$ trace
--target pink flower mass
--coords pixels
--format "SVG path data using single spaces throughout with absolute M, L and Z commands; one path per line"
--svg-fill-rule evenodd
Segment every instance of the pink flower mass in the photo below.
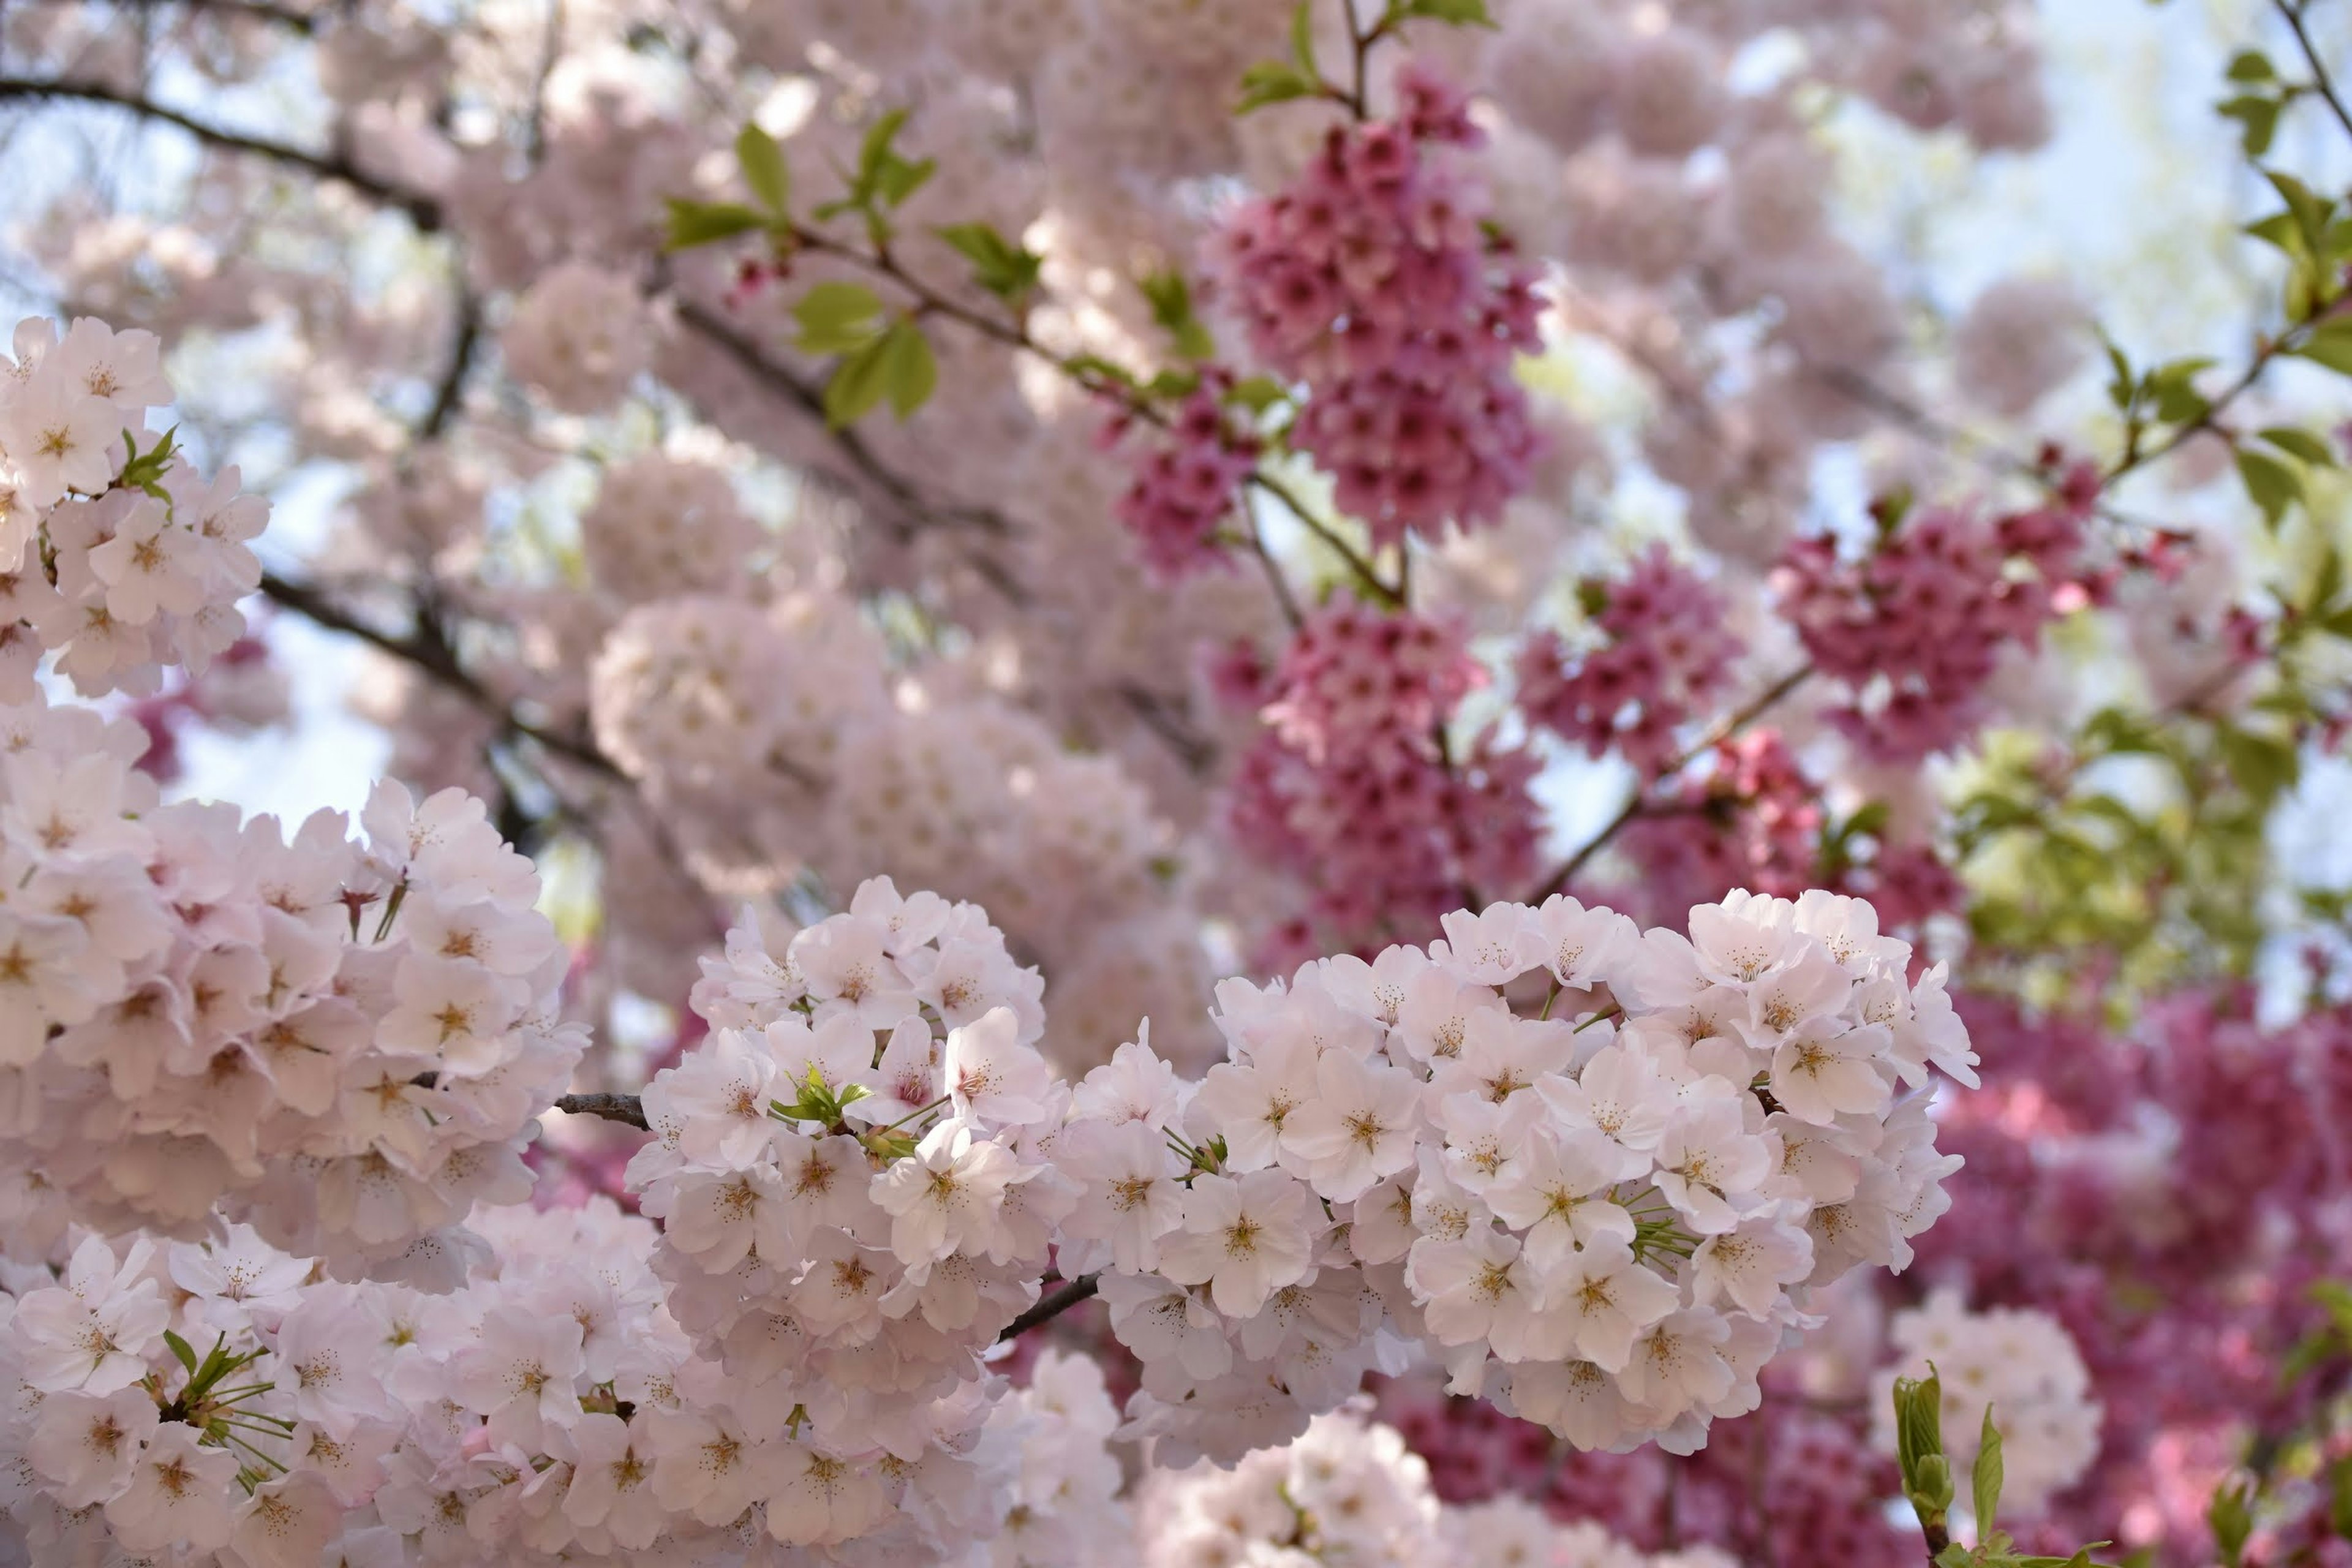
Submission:
M 529 0 L 488 7 L 284 0 L 63 0 L 0 13 L 0 1568 L 1111 1568 L 2352 1567 L 2352 570 L 2340 470 L 2352 353 L 2352 30 L 2316 0 L 2209 18 L 1937 0 Z

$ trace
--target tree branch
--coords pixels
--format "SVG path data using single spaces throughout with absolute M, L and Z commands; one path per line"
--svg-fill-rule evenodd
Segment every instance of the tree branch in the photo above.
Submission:
M 2312 84 L 2348 135 L 2352 135 L 2352 113 L 2339 95 L 2304 21 L 2304 5 L 2288 0 L 2273 0 L 2274 8 L 2289 26 L 2313 77 Z
M 569 1114 L 590 1115 L 622 1123 L 641 1130 L 650 1131 L 639 1096 L 603 1093 L 562 1095 L 555 1102 L 555 1109 Z
M 1797 667 L 1712 728 L 1703 739 L 1672 760 L 1657 775 L 1661 780 L 1675 775 L 1701 755 L 1733 738 L 1814 675 L 1813 667 L 1809 663 Z M 1590 839 L 1549 875 L 1527 900 L 1537 904 L 1563 890 L 1584 868 L 1627 824 L 1648 811 L 1646 789 L 1638 786 L 1618 813 Z
M 258 590 L 274 603 L 325 627 L 354 637 L 416 668 L 462 696 L 506 731 L 613 780 L 625 779 L 620 768 L 589 740 L 533 725 L 516 715 L 509 705 L 462 666 L 445 638 L 415 633 L 394 634 L 365 621 L 333 600 L 319 587 L 265 572 Z
M 177 127 L 208 146 L 261 157 L 344 184 L 378 202 L 406 213 L 422 231 L 436 231 L 443 221 L 439 205 L 431 198 L 401 188 L 362 170 L 344 156 L 326 154 L 209 124 L 181 110 L 99 84 L 0 76 L 0 100 L 64 100 L 107 105 L 127 110 L 144 118 Z
M 1014 1318 L 998 1336 L 1000 1343 L 1013 1340 L 1097 1294 L 1100 1276 L 1088 1273 L 1044 1296 L 1036 1304 Z

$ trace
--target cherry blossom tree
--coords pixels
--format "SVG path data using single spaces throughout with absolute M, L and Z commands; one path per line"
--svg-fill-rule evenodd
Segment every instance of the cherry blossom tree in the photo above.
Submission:
M 2216 92 L 2260 326 L 2217 354 L 2124 330 L 2115 279 L 2016 270 L 1952 299 L 1861 222 L 1852 187 L 1874 145 L 1979 171 L 2027 166 L 2066 117 L 2025 5 L 1577 0 L 48 0 L 0 6 L 0 121 L 16 326 L 0 383 L 0 1562 L 212 1564 L 1526 1562 L 1605 1564 L 2347 1561 L 2347 893 L 2293 850 L 2292 826 L 2341 795 L 2352 667 L 2336 425 L 2351 357 L 2338 16 L 2313 0 L 2237 19 Z M 312 787 L 324 686 L 384 741 L 380 782 L 341 802 Z M 213 800 L 223 747 L 282 764 L 299 820 Z

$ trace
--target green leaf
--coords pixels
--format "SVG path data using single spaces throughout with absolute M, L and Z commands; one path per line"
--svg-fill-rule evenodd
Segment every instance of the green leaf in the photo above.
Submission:
M 1214 354 L 1214 341 L 1195 316 L 1188 282 L 1181 272 L 1171 270 L 1148 275 L 1139 280 L 1139 287 L 1150 305 L 1156 323 L 1171 334 L 1176 353 L 1187 359 L 1203 359 Z
M 2001 1437 L 1993 1421 L 1991 1405 L 1988 1405 L 1981 1425 L 1979 1451 L 1972 1468 L 1972 1498 L 1979 1542 L 1994 1530 L 2004 1476 Z
M 2226 72 L 2229 79 L 2239 82 L 2259 82 L 2277 79 L 2275 69 L 2263 53 L 2258 49 L 2241 49 L 2231 60 Z
M 2332 318 L 2319 322 L 2305 340 L 2292 352 L 2342 374 L 2352 375 L 2352 318 Z
M 2245 1544 L 2252 1533 L 2251 1485 L 2244 1482 L 2217 1489 L 2207 1515 L 2220 1557 L 2226 1568 L 2240 1568 Z
M 2264 169 L 2263 174 L 2284 201 L 2307 247 L 2315 254 L 2323 247 L 2325 234 L 2334 212 L 2335 204 L 2313 192 L 2297 178 L 2282 171 Z
M 791 308 L 803 332 L 797 346 L 808 353 L 829 354 L 851 353 L 869 344 L 881 331 L 882 300 L 869 288 L 845 281 L 825 281 L 814 285 Z
M 1924 1379 L 1896 1378 L 1892 1390 L 1897 1424 L 1898 1459 L 1908 1482 L 1919 1458 L 1942 1452 L 1940 1427 L 1940 1383 L 1931 1365 L 1930 1375 Z
M 828 426 L 837 429 L 849 426 L 877 406 L 890 393 L 890 372 L 885 352 L 890 334 L 880 332 L 842 359 L 825 386 L 822 403 Z
M 672 199 L 667 202 L 668 220 L 664 242 L 666 250 L 677 251 L 723 240 L 765 227 L 766 221 L 760 213 L 740 204 L 713 203 Z
M 2274 531 L 2287 510 L 2303 497 L 2303 481 L 2299 471 L 2286 463 L 2252 448 L 2240 447 L 2236 454 L 2236 466 L 2249 496 L 2262 511 L 2267 526 Z
M 920 328 L 910 318 L 903 318 L 893 324 L 883 340 L 879 353 L 885 388 L 895 415 L 902 421 L 910 416 L 930 397 L 937 384 L 937 365 L 933 351 Z
M 941 226 L 934 232 L 973 264 L 973 280 L 983 289 L 1009 300 L 1016 300 L 1037 286 L 1044 258 L 1012 244 L 990 224 L 976 222 Z
M 2106 389 L 2111 403 L 2119 411 L 2127 411 L 2134 401 L 2137 382 L 2128 360 L 2120 348 L 2102 331 L 2101 335 L 2112 373 Z
M 1288 395 L 1283 384 L 1268 376 L 1258 375 L 1246 378 L 1234 384 L 1225 394 L 1224 400 L 1227 404 L 1247 408 L 1253 415 L 1262 415 L 1270 407 Z
M 1406 0 L 1399 8 L 1399 15 L 1428 18 L 1454 25 L 1475 26 L 1492 28 L 1496 26 L 1488 15 L 1486 0 Z
M 906 109 L 894 109 L 881 115 L 869 129 L 860 143 L 859 175 L 863 178 L 869 176 L 887 159 L 894 156 L 890 144 L 909 116 Z
M 912 162 L 898 158 L 895 154 L 888 157 L 876 173 L 874 184 L 876 192 L 885 205 L 894 207 L 901 205 L 937 171 L 936 160 L 928 158 Z
M 1312 0 L 1300 0 L 1291 17 L 1290 37 L 1293 62 L 1303 75 L 1312 78 L 1320 75 L 1314 53 L 1312 32 Z
M 2330 468 L 2337 466 L 2335 454 L 2326 442 L 2305 430 L 2292 426 L 2273 426 L 2262 429 L 2258 434 L 2261 439 L 2305 462 Z
M 755 122 L 749 122 L 739 134 L 734 147 L 746 184 L 770 213 L 782 216 L 789 205 L 790 176 L 783 153 L 777 141 Z
M 193 1349 L 184 1339 L 168 1329 L 163 1331 L 163 1338 L 172 1352 L 192 1376 L 197 1369 L 197 1358 Z
M 2225 100 L 2216 106 L 2216 113 L 2239 122 L 2242 150 L 2249 159 L 2259 159 L 2264 156 L 2272 146 L 2284 103 L 2280 99 L 2260 94 L 2242 94 Z
M 1241 79 L 1241 92 L 1234 111 L 1237 115 L 1246 114 L 1269 104 L 1320 95 L 1323 89 L 1319 79 L 1298 70 L 1295 66 L 1280 61 L 1262 61 L 1246 68 Z
M 2216 730 L 2216 742 L 2231 777 L 2261 810 L 2266 810 L 2278 795 L 2294 785 L 2299 773 L 2299 756 L 2290 742 L 2225 725 Z

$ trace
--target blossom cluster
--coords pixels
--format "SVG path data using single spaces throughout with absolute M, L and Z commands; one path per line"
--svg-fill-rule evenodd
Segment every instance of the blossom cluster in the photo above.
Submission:
M 1530 638 L 1517 658 L 1518 703 L 1528 718 L 1598 756 L 1614 749 L 1646 776 L 1661 773 L 1679 754 L 1681 726 L 1709 713 L 1727 689 L 1744 643 L 1725 626 L 1726 601 L 1659 544 L 1635 562 L 1622 578 L 1591 585 L 1587 605 L 1592 629 L 1606 640 L 1573 655 L 1556 634 L 1541 633 Z
M 1173 577 L 1224 558 L 1213 536 L 1240 501 L 1240 488 L 1257 462 L 1258 442 L 1232 427 L 1213 389 L 1204 387 L 1187 397 L 1172 416 L 1168 433 L 1138 458 L 1129 487 L 1118 501 L 1117 516 L 1135 539 L 1143 563 L 1161 576 Z
M 418 803 L 398 784 L 380 784 L 361 816 L 359 842 L 340 813 L 316 813 L 289 837 L 268 816 L 241 823 L 236 808 L 189 802 L 157 805 L 153 783 L 131 764 L 146 745 L 138 725 L 72 706 L 0 709 L 13 752 L 0 770 L 0 826 L 13 892 L 0 912 L 0 1068 L 6 1088 L 1 1212 L 10 1241 L 38 1254 L 68 1221 L 194 1235 L 216 1207 L 337 1269 L 386 1268 L 446 1280 L 462 1266 L 455 1231 L 476 1199 L 516 1201 L 530 1191 L 520 1156 L 536 1112 L 562 1090 L 586 1039 L 557 1016 L 554 995 L 569 960 L 535 907 L 539 881 L 529 862 L 501 843 L 480 802 L 452 789 Z
M 1231 1055 L 1187 1094 L 1132 1047 L 1081 1086 L 1125 1084 L 1115 1109 L 1076 1104 L 1057 1149 L 1125 1140 L 1120 1157 L 1087 1171 L 1077 1213 L 1112 1223 L 1115 1274 L 1102 1281 L 1116 1334 L 1144 1362 L 1143 1388 L 1129 1412 L 1140 1431 L 1224 1460 L 1289 1434 L 1385 1361 L 1391 1336 L 1416 1338 L 1446 1366 L 1455 1392 L 1484 1394 L 1587 1447 L 1699 1446 L 1712 1419 L 1754 1407 L 1756 1373 L 1805 1313 L 1805 1290 L 1857 1266 L 1904 1268 L 1908 1242 L 1947 1205 L 1927 1110 L 1930 1064 L 1969 1082 L 1973 1058 L 1936 971 L 1906 983 L 1907 945 L 1879 936 L 1867 904 L 1818 894 L 1798 903 L 1738 895 L 1691 912 L 1688 939 L 1566 900 L 1448 915 L 1445 942 L 1309 963 L 1285 984 L 1221 986 L 1219 1018 Z M 1529 976 L 1541 1009 L 1514 1008 L 1505 992 Z
M 1429 1468 L 1394 1430 L 1349 1410 L 1318 1416 L 1297 1439 L 1259 1450 L 1226 1470 L 1205 1464 L 1151 1472 L 1136 1498 L 1137 1542 L 1145 1568 L 1171 1568 L 1206 1563 L 1271 1563 L 1404 1568 L 1437 1562 L 1500 1563 L 1532 1568 L 1727 1568 L 1728 1560 L 1708 1548 L 1646 1554 L 1590 1522 L 1561 1524 L 1522 1499 L 1504 1498 L 1466 1505 L 1446 1505 L 1433 1492 Z
M 2098 489 L 2095 477 L 2075 474 L 2057 497 L 2042 506 L 1993 518 L 1952 509 L 1928 509 L 1884 532 L 1864 558 L 1846 560 L 1832 539 L 1809 538 L 1793 543 L 1775 578 L 1784 609 L 1820 670 L 1847 685 L 1852 698 L 1837 722 L 1867 758 L 1905 763 L 1951 748 L 1983 722 L 1985 688 L 2005 649 L 2032 649 L 2046 622 L 2091 600 L 2080 562 L 2084 528 Z
M 2085 1473 L 2098 1451 L 2102 1408 L 2090 1395 L 2090 1375 L 2065 1329 L 2046 1312 L 2011 1308 L 1969 1312 L 1957 1290 L 1942 1288 L 1920 1306 L 1895 1314 L 1889 1329 L 1899 1360 L 1874 1383 L 1874 1438 L 1883 1453 L 1896 1451 L 1891 1389 L 1895 1378 L 1937 1375 L 1942 1386 L 1944 1442 L 1956 1468 L 1972 1464 L 1988 1408 L 2001 1436 L 2004 1508 L 2021 1516 L 2032 1516 Z
M 63 331 L 46 318 L 26 318 L 13 333 L 14 360 L 0 358 L 0 700 L 21 703 L 33 698 L 36 670 L 44 651 L 85 695 L 156 689 L 156 665 L 175 661 L 196 672 L 242 637 L 246 623 L 233 605 L 261 579 L 258 563 L 247 546 L 267 520 L 266 503 L 240 494 L 235 468 L 207 481 L 176 450 L 169 434 L 148 438 L 146 414 L 174 400 L 160 365 L 161 342 L 144 330 L 116 332 L 96 318 L 82 317 Z
M 480 1224 L 497 1249 L 446 1295 L 380 1283 L 337 1284 L 237 1225 L 196 1242 L 80 1240 L 58 1274 L 13 1264 L 0 1342 L 0 1452 L 13 1483 L 0 1501 L 0 1539 L 43 1563 L 142 1557 L 276 1568 L 641 1561 L 649 1548 L 707 1564 L 803 1561 L 766 1554 L 770 1544 L 835 1542 L 855 1534 L 884 1561 L 955 1561 L 969 1544 L 1000 1540 L 1029 1563 L 1080 1563 L 1095 1542 L 1125 1530 L 1118 1464 L 1106 1445 L 1118 1419 L 1093 1363 L 1046 1353 L 1017 1393 L 995 1380 L 927 1417 L 953 1441 L 927 1447 L 906 1424 L 869 1434 L 854 1470 L 813 1442 L 812 1416 L 700 1356 L 665 1305 L 652 1225 L 600 1200 L 570 1211 L 484 1210 Z
M 1285 951 L 1294 963 L 1328 939 L 1380 944 L 1432 926 L 1440 913 L 1461 904 L 1465 886 L 1508 887 L 1525 881 L 1536 849 L 1536 822 L 1526 787 L 1539 764 L 1524 748 L 1506 747 L 1488 735 L 1449 753 L 1445 728 L 1465 696 L 1486 679 L 1460 625 L 1408 614 L 1384 615 L 1352 600 L 1335 599 L 1301 626 L 1273 669 L 1237 684 L 1255 701 L 1265 726 L 1239 763 L 1229 810 L 1234 835 L 1244 847 L 1292 871 L 1313 891 L 1308 908 L 1291 928 Z
M 1538 346 L 1534 270 L 1493 248 L 1482 224 L 1489 210 L 1479 190 L 1444 151 L 1480 143 L 1461 93 L 1428 72 L 1408 66 L 1398 84 L 1400 105 L 1393 119 L 1333 129 L 1293 186 L 1239 210 L 1217 237 L 1218 267 L 1259 359 L 1279 374 L 1309 385 L 1291 439 L 1333 478 L 1339 507 L 1365 522 L 1378 543 L 1492 521 L 1525 484 L 1538 445 L 1525 394 L 1511 374 L 1515 354 Z

